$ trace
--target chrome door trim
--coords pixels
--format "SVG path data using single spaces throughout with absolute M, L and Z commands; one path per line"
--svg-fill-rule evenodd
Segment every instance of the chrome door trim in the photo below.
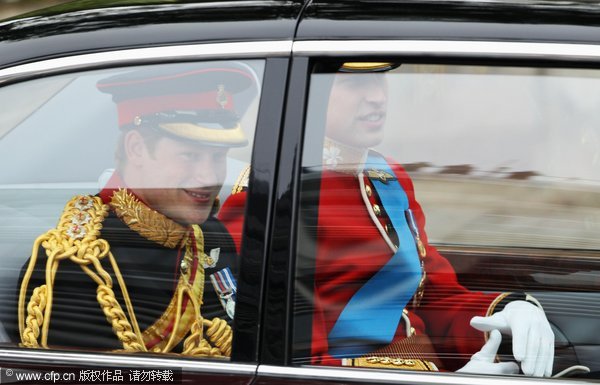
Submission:
M 60 364 L 92 368 L 104 367 L 123 368 L 128 367 L 144 369 L 169 368 L 180 369 L 184 372 L 243 375 L 252 376 L 256 374 L 257 365 L 234 363 L 213 359 L 209 361 L 184 357 L 172 358 L 159 355 L 145 356 L 129 354 L 107 353 L 67 352 L 49 351 L 29 349 L 6 349 L 0 349 L 0 361 L 3 367 L 7 368 L 7 363 L 18 363 L 46 365 Z
M 549 384 L 549 378 L 541 378 L 527 377 L 519 375 L 511 376 L 506 375 L 498 376 L 467 374 L 435 372 L 424 372 L 376 369 L 321 367 L 289 367 L 265 365 L 259 365 L 256 373 L 260 376 L 293 379 L 332 381 L 339 383 L 376 383 L 385 384 L 389 383 L 411 385 L 505 385 L 513 381 L 520 384 L 531 385 Z M 594 382 L 581 379 L 574 380 L 554 378 L 550 380 L 552 385 L 578 385 Z
M 282 41 L 240 42 L 165 46 L 144 48 L 127 49 L 76 55 L 44 60 L 18 65 L 0 70 L 0 85 L 5 82 L 15 80 L 23 77 L 43 75 L 55 72 L 69 71 L 116 65 L 144 64 L 164 60 L 172 61 L 189 60 L 254 58 L 290 56 L 292 45 L 291 39 Z
M 500 58 L 532 59 L 571 60 L 600 60 L 600 45 L 589 44 L 547 43 L 492 41 L 428 40 L 318 40 L 295 41 L 292 49 L 294 56 L 323 56 L 327 57 L 336 56 L 381 55 L 414 55 L 436 57 L 442 56 Z

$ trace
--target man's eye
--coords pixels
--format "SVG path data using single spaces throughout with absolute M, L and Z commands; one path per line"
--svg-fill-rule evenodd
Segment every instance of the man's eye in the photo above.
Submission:
M 181 153 L 180 156 L 183 159 L 189 161 L 194 160 L 196 156 L 194 153 L 190 152 L 183 152 L 185 153 Z

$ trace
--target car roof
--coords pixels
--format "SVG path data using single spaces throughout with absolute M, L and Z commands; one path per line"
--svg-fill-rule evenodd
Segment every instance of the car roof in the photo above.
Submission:
M 369 1 L 341 0 L 337 1 L 325 0 L 315 0 L 310 2 L 303 14 L 296 36 L 296 40 L 333 39 L 411 39 L 533 41 L 595 43 L 600 42 L 600 1 L 575 1 L 491 0 L 468 1 L 462 0 L 381 0 Z
M 600 1 L 463 0 L 263 0 L 208 1 L 160 0 L 111 0 L 102 2 L 77 0 L 19 16 L 0 23 L 0 68 L 33 61 L 73 54 L 152 46 L 217 42 L 296 40 L 357 40 L 374 39 L 520 41 L 598 43 L 600 39 Z
M 303 5 L 303 1 L 249 0 L 223 1 L 117 1 L 93 2 L 86 0 L 80 0 L 44 9 L 0 22 L 0 68 L 30 61 L 51 58 L 68 52 L 73 54 L 109 50 L 164 45 L 212 42 L 278 40 L 291 40 L 295 31 L 296 21 Z

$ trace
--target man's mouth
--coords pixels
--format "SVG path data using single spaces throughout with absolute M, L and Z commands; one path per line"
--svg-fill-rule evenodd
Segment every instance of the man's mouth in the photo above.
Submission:
M 379 122 L 383 120 L 384 119 L 386 114 L 383 112 L 375 112 L 360 116 L 359 119 L 360 121 L 371 122 Z
M 199 203 L 208 203 L 210 200 L 212 196 L 211 192 L 204 191 L 198 190 L 194 190 L 184 189 L 184 192 L 189 196 L 195 201 Z

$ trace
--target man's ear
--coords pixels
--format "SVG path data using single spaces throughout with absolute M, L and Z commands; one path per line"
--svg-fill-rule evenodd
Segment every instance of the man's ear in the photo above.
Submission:
M 127 161 L 130 165 L 138 166 L 142 164 L 144 160 L 148 155 L 148 149 L 143 137 L 139 131 L 134 129 L 125 134 L 124 141 L 124 149 Z

